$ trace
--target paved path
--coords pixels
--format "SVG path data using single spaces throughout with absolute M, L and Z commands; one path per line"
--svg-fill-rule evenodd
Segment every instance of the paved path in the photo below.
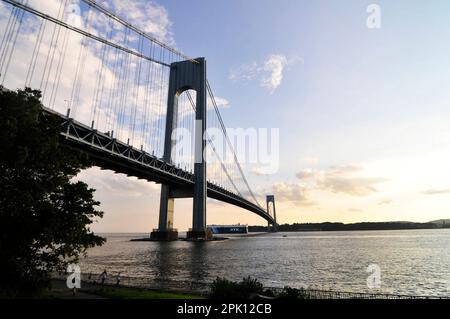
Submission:
M 85 283 L 82 282 L 82 289 L 77 291 L 74 297 L 72 290 L 67 288 L 65 281 L 56 279 L 52 279 L 51 284 L 52 284 L 52 288 L 49 293 L 50 295 L 60 299 L 106 299 L 105 297 L 99 296 L 85 291 L 85 289 L 94 289 L 99 287 L 91 284 Z

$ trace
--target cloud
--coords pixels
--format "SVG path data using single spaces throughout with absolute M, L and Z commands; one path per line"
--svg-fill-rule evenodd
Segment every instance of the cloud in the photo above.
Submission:
M 360 176 L 359 174 L 363 171 L 362 167 L 355 165 L 345 165 L 343 166 L 333 166 L 325 170 L 321 170 L 305 169 L 296 174 L 296 177 L 302 181 L 308 184 L 311 189 L 330 191 L 334 193 L 341 193 L 353 196 L 365 196 L 378 191 L 374 186 L 387 181 L 385 178 Z
M 355 172 L 362 171 L 363 169 L 361 166 L 353 164 L 347 164 L 349 165 L 331 166 L 329 170 L 330 174 L 337 175 L 342 175 Z
M 380 178 L 355 178 L 347 177 L 341 176 L 343 177 L 328 177 L 324 179 L 321 183 L 321 187 L 322 187 L 335 193 L 342 193 L 354 196 L 365 196 L 378 191 L 373 185 L 386 181 L 386 179 Z
M 287 63 L 286 57 L 282 55 L 271 55 L 265 62 L 263 68 L 265 74 L 261 80 L 261 86 L 267 88 L 272 92 L 279 87 L 282 81 L 283 77 L 283 71 Z
M 439 195 L 450 194 L 450 189 L 431 189 L 421 192 L 422 194 L 427 195 Z
M 301 180 L 305 180 L 309 179 L 314 178 L 317 176 L 317 172 L 311 169 L 305 169 L 296 174 L 296 177 Z
M 393 201 L 392 199 L 388 198 L 384 199 L 383 199 L 378 202 L 378 205 L 387 205 L 392 203 Z
M 256 176 L 268 176 L 272 174 L 266 170 L 268 169 L 265 167 L 259 166 L 255 166 L 250 169 L 250 173 L 251 173 Z
M 86 47 L 82 47 L 83 37 L 77 33 L 61 28 L 57 45 L 52 45 L 53 24 L 46 23 L 40 47 L 37 53 L 32 76 L 27 84 L 34 88 L 41 88 L 43 92 L 43 104 L 65 115 L 70 103 L 72 117 L 83 123 L 89 125 L 95 118 L 95 127 L 104 132 L 114 130 L 116 138 L 126 142 L 129 137 L 132 146 L 139 147 L 143 145 L 148 152 L 161 151 L 163 142 L 159 139 L 160 134 L 151 134 L 148 128 L 154 126 L 156 130 L 163 131 L 159 124 L 165 115 L 164 98 L 167 94 L 168 71 L 164 67 L 108 47 L 106 52 L 102 44 L 89 40 Z M 17 40 L 8 71 L 4 73 L 5 86 L 11 89 L 23 87 L 32 61 L 31 57 L 34 50 L 42 20 L 26 14 Z M 148 17 L 140 22 L 144 25 L 137 25 L 162 40 L 171 36 L 170 27 L 166 10 L 151 1 L 108 1 L 110 9 L 127 19 L 146 13 Z M 62 20 L 78 21 L 81 28 L 105 38 L 111 32 L 111 40 L 119 45 L 125 46 L 125 29 L 117 23 L 109 24 L 104 15 L 94 10 L 73 10 L 69 8 Z M 41 1 L 30 0 L 30 6 L 48 15 L 56 17 L 61 2 L 56 0 Z M 0 3 L 0 29 L 5 31 L 11 6 Z M 138 37 L 129 31 L 128 46 L 137 50 Z M 217 102 L 223 107 L 228 102 L 222 98 Z M 127 3 L 131 11 L 121 12 Z M 76 79 L 78 84 L 77 90 L 72 90 Z M 152 29 L 152 23 L 160 25 L 157 29 Z M 46 60 L 50 57 L 49 64 L 54 67 L 47 67 Z M 76 0 L 71 2 L 76 5 L 82 3 Z M 63 40 L 67 35 L 67 48 Z M 141 74 L 140 79 L 136 79 L 135 74 Z M 146 83 L 146 79 L 152 79 L 151 84 Z M 97 91 L 98 99 L 94 99 Z
M 130 198 L 135 198 L 145 196 L 149 196 L 149 194 L 156 194 L 159 189 L 157 184 L 149 182 L 132 177 L 128 177 L 123 174 L 117 174 L 111 171 L 105 170 L 95 167 L 83 171 L 74 178 L 75 181 L 80 180 L 85 182 L 91 187 L 99 190 L 103 194 L 108 194 L 108 196 Z
M 317 158 L 311 157 L 307 157 L 302 159 L 303 162 L 310 166 L 315 166 L 319 164 L 319 160 Z
M 351 212 L 359 212 L 357 213 L 362 212 L 363 212 L 363 210 L 355 208 L 349 208 L 348 211 Z
M 253 62 L 249 64 L 244 64 L 231 70 L 229 76 L 231 80 L 248 82 L 249 81 L 257 80 L 260 86 L 266 89 L 272 94 L 281 84 L 283 79 L 285 69 L 290 66 L 302 61 L 301 57 L 295 56 L 287 57 L 281 54 L 272 54 L 267 57 L 264 62 L 261 63 Z
M 147 129 L 163 130 L 153 123 L 161 122 L 165 114 L 165 107 L 159 107 L 167 94 L 168 71 L 161 66 L 144 60 L 140 68 L 139 58 L 111 48 L 105 49 L 103 45 L 90 40 L 83 46 L 83 37 L 77 33 L 60 28 L 57 45 L 52 44 L 52 36 L 55 25 L 47 22 L 42 37 L 42 42 L 36 53 L 36 61 L 33 76 L 28 84 L 34 88 L 39 88 L 42 80 L 43 104 L 65 115 L 69 102 L 71 106 L 71 115 L 81 122 L 88 125 L 93 117 L 95 90 L 101 91 L 96 109 L 96 128 L 105 132 L 113 128 L 118 139 L 126 142 L 129 137 L 133 146 L 138 147 L 143 144 L 148 152 L 162 150 L 160 135 Z M 111 0 L 102 4 L 160 40 L 170 44 L 174 43 L 167 11 L 161 6 L 151 1 Z M 5 75 L 5 86 L 11 89 L 24 87 L 42 20 L 26 13 L 14 49 L 8 71 Z M 75 179 L 86 181 L 90 186 L 99 190 L 99 194 L 106 196 L 135 198 L 158 192 L 160 186 L 143 181 L 94 169 L 81 172 Z M 63 19 L 70 24 L 77 24 L 81 28 L 105 38 L 108 32 L 112 32 L 111 41 L 124 47 L 125 29 L 116 23 L 110 25 L 102 14 L 93 10 L 77 10 L 67 7 Z M 61 0 L 29 1 L 30 6 L 48 15 L 56 17 L 61 4 Z M 0 30 L 5 30 L 12 7 L 0 1 Z M 129 46 L 137 51 L 138 37 L 129 32 Z M 78 94 L 73 94 L 73 87 L 78 73 Z M 132 132 L 132 115 L 136 118 L 134 134 Z M 69 3 L 84 5 L 81 1 L 67 1 Z M 127 90 L 119 90 L 124 82 L 127 86 Z M 223 98 L 217 102 L 221 105 L 227 104 Z M 53 67 L 45 67 L 47 58 Z M 142 68 L 141 78 L 136 80 L 136 76 Z M 145 79 L 152 79 L 151 85 L 146 84 Z M 100 75 L 102 75 L 102 86 L 98 85 Z M 67 37 L 66 48 L 63 40 Z M 61 66 L 61 72 L 56 71 Z M 122 64 L 127 67 L 119 68 Z M 118 94 L 123 91 L 123 95 Z
M 256 176 L 265 176 L 268 175 L 264 173 L 261 169 L 262 168 L 257 167 L 253 167 L 250 171 L 250 173 Z
M 261 67 L 255 62 L 250 63 L 252 64 L 244 64 L 238 67 L 231 70 L 229 74 L 229 79 L 233 80 L 250 81 L 255 79 L 259 76 L 261 71 Z
M 277 200 L 284 201 L 289 201 L 294 203 L 300 206 L 312 206 L 316 204 L 309 199 L 309 192 L 307 188 L 301 185 L 293 183 L 277 183 L 272 186 L 272 192 L 276 195 Z
M 164 6 L 158 4 L 152 1 L 144 0 L 112 0 L 112 9 L 121 17 L 128 21 L 132 21 L 135 26 L 152 35 L 159 40 L 170 45 L 174 45 L 175 43 L 174 37 L 171 29 L 173 24 L 169 17 L 168 13 Z
M 214 96 L 214 99 L 218 108 L 222 108 L 225 109 L 230 108 L 230 102 L 226 99 L 222 97 L 220 97 Z M 213 104 L 212 99 L 211 99 L 208 94 L 207 101 L 208 110 L 209 109 L 213 109 Z

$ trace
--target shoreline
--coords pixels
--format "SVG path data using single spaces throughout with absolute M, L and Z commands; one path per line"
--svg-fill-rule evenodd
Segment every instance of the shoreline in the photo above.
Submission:
M 442 226 L 429 223 L 425 224 L 411 223 L 361 223 L 353 224 L 331 223 L 321 223 L 319 224 L 303 224 L 281 225 L 278 226 L 278 232 L 333 232 L 344 231 L 348 232 L 357 231 L 390 231 L 413 230 L 435 230 L 450 229 L 450 225 Z M 267 232 L 263 226 L 249 226 L 249 233 L 263 233 Z
M 43 299 L 165 299 L 180 300 L 209 299 L 208 294 L 201 294 L 195 291 L 178 291 L 151 288 L 147 287 L 138 287 L 108 284 L 97 284 L 82 282 L 81 287 L 74 294 L 72 289 L 67 288 L 65 280 L 57 278 L 51 278 L 51 285 L 53 287 L 42 296 Z M 436 300 L 440 299 L 449 300 L 450 296 L 414 295 L 409 295 L 382 293 L 352 292 L 348 291 L 321 290 L 305 288 L 292 288 L 288 287 L 289 291 L 294 291 L 304 296 L 298 300 L 305 299 L 309 300 L 342 299 L 399 299 L 423 299 Z M 270 287 L 264 287 L 265 294 L 255 294 L 251 299 L 276 299 L 274 293 L 279 295 L 283 290 L 282 288 Z
M 206 242 L 223 241 L 227 240 L 230 238 L 222 237 L 214 237 L 211 239 L 206 240 L 200 239 L 196 240 L 192 240 L 185 238 L 179 238 L 176 240 L 172 240 L 175 241 L 195 242 Z M 152 239 L 147 237 L 143 238 L 140 238 L 130 239 L 130 242 L 164 242 L 164 241 Z

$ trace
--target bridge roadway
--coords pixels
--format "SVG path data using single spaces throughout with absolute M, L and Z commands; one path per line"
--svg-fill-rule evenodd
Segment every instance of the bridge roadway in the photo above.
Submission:
M 194 191 L 194 175 L 174 165 L 167 163 L 153 155 L 122 142 L 118 140 L 106 133 L 100 132 L 70 118 L 50 109 L 44 107 L 43 111 L 46 116 L 52 116 L 57 117 L 61 124 L 61 135 L 60 142 L 65 145 L 77 148 L 88 153 L 94 161 L 96 165 L 103 169 L 111 170 L 117 173 L 121 173 L 141 179 L 158 183 L 170 185 L 174 192 L 169 195 L 174 198 L 192 198 Z M 267 220 L 269 224 L 275 225 L 275 220 L 261 207 L 247 200 L 242 197 L 219 186 L 211 182 L 207 182 L 207 196 L 214 199 L 234 205 L 252 212 Z

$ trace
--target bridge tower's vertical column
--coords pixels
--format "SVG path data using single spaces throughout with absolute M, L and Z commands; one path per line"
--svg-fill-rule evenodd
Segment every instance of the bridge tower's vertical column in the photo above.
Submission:
M 196 115 L 195 148 L 195 160 L 194 173 L 195 181 L 193 197 L 193 225 L 192 229 L 188 234 L 188 238 L 204 238 L 206 234 L 206 162 L 203 155 L 206 147 L 206 142 L 203 137 L 206 130 L 206 62 L 204 58 L 199 58 L 193 61 L 186 61 L 176 62 L 171 64 L 169 81 L 168 98 L 163 160 L 167 163 L 173 163 L 172 153 L 175 143 L 172 139 L 172 133 L 177 128 L 178 108 L 178 99 L 181 94 L 188 90 L 196 90 Z M 157 240 L 174 240 L 178 239 L 178 232 L 173 228 L 174 210 L 174 202 L 176 190 L 170 184 L 162 184 L 160 203 L 159 228 L 151 233 L 151 238 Z
M 271 202 L 273 207 L 273 212 L 274 224 L 272 225 L 268 224 L 269 231 L 271 230 L 275 232 L 277 232 L 277 223 L 276 214 L 275 199 L 274 195 L 269 195 L 266 197 L 267 213 L 269 213 L 270 205 Z
M 165 130 L 164 149 L 163 160 L 167 163 L 172 163 L 172 151 L 174 147 L 174 142 L 172 139 L 172 132 L 177 128 L 178 110 L 177 78 L 176 65 L 171 65 L 169 83 L 167 109 Z M 160 203 L 159 222 L 158 229 L 153 231 L 151 234 L 151 238 L 155 240 L 169 241 L 178 239 L 178 232 L 173 228 L 174 220 L 174 211 L 175 199 L 171 195 L 171 187 L 167 184 L 162 184 L 161 187 Z
M 195 80 L 196 96 L 196 112 L 195 135 L 194 167 L 195 181 L 193 201 L 193 227 L 187 234 L 187 239 L 207 239 L 206 220 L 206 206 L 207 190 L 206 167 L 206 160 L 205 155 L 206 143 L 205 134 L 207 127 L 207 110 L 206 63 L 205 59 L 198 59 L 199 63 Z

